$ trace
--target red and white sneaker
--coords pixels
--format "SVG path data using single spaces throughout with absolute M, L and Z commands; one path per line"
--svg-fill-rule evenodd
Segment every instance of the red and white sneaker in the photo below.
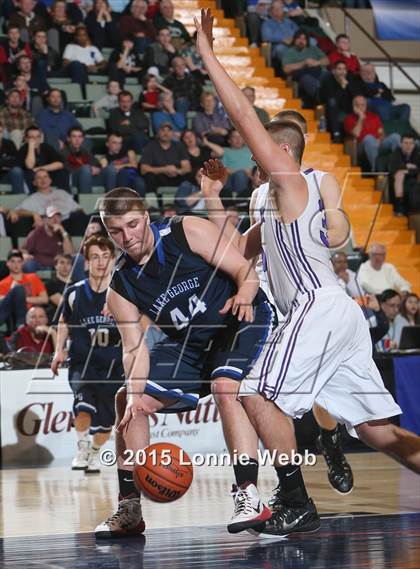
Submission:
M 254 527 L 261 526 L 261 524 L 271 518 L 272 512 L 262 502 L 259 496 L 257 488 L 254 484 L 248 482 L 238 487 L 233 485 L 232 490 L 232 494 L 234 502 L 234 513 L 227 527 L 229 533 L 237 533 Z
M 145 523 L 143 519 L 139 496 L 134 498 L 126 498 L 121 500 L 118 505 L 117 511 L 107 519 L 95 528 L 95 537 L 105 539 L 132 536 L 141 535 L 145 530 Z

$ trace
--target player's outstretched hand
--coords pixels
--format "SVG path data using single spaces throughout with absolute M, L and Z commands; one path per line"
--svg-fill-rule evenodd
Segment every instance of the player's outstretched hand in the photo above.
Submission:
M 51 371 L 52 371 L 54 375 L 58 375 L 58 368 L 62 366 L 64 364 L 65 360 L 65 354 L 61 352 L 57 352 L 59 353 L 55 353 L 53 359 L 51 363 Z
M 194 21 L 197 32 L 196 49 L 197 47 L 198 52 L 202 55 L 205 50 L 213 47 L 213 26 L 214 18 L 211 14 L 211 9 L 201 9 L 201 14 L 200 23 L 196 17 L 194 17 Z
M 242 295 L 237 294 L 227 300 L 223 308 L 219 311 L 221 315 L 222 314 L 227 314 L 230 310 L 233 315 L 237 316 L 239 321 L 245 320 L 247 322 L 253 322 L 254 318 L 254 312 L 252 303 Z
M 220 180 L 224 186 L 226 182 L 228 177 L 228 172 L 225 166 L 220 160 L 216 159 L 210 159 L 204 162 L 203 167 L 204 171 L 204 175 L 213 181 Z
M 122 432 L 128 425 L 131 420 L 135 420 L 139 414 L 150 415 L 156 410 L 147 404 L 147 400 L 143 398 L 141 394 L 131 394 L 127 396 L 127 402 L 125 412 L 123 418 L 117 427 L 117 432 Z

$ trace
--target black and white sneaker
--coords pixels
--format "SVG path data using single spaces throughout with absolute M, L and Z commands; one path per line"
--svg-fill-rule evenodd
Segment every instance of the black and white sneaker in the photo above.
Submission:
M 269 508 L 273 511 L 277 508 L 282 506 L 284 503 L 284 493 L 282 490 L 280 482 L 273 492 L 273 495 L 269 498 L 268 503 Z
M 346 494 L 351 492 L 353 488 L 353 475 L 351 467 L 343 453 L 340 434 L 338 432 L 331 437 L 331 443 L 326 444 L 322 439 L 321 435 L 318 436 L 316 443 L 318 451 L 323 455 L 328 467 L 328 478 L 331 485 L 336 491 L 342 494 Z
M 301 533 L 312 532 L 318 530 L 320 526 L 320 519 L 315 505 L 311 498 L 302 506 L 298 506 L 280 505 L 274 510 L 271 518 L 265 523 L 265 527 L 260 532 L 260 536 L 286 536 L 293 533 Z
M 232 489 L 232 494 L 234 502 L 234 512 L 230 521 L 227 527 L 229 533 L 237 533 L 260 525 L 271 517 L 271 511 L 262 502 L 259 496 L 258 491 L 255 485 L 251 483 L 246 483 L 238 487 L 234 485 Z

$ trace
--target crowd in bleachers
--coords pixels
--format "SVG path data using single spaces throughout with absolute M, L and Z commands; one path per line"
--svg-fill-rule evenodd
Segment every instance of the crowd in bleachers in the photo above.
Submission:
M 84 257 L 78 252 L 82 235 L 102 228 L 90 220 L 99 193 L 119 185 L 130 187 L 147 200 L 153 215 L 198 212 L 205 210 L 200 190 L 200 166 L 211 157 L 221 158 L 230 174 L 222 195 L 226 204 L 230 203 L 230 216 L 239 222 L 237 207 L 246 209 L 249 196 L 258 183 L 249 150 L 238 131 L 234 129 L 212 89 L 191 35 L 182 23 L 175 19 L 172 1 L 131 0 L 121 14 L 113 11 L 107 0 L 85 2 L 6 0 L 1 9 L 4 36 L 0 42 L 0 191 L 4 193 L 0 210 L 0 234 L 13 248 L 0 270 L 0 307 L 0 325 L 30 326 L 46 317 L 52 321 L 70 272 L 74 281 L 84 276 Z M 395 104 L 389 88 L 378 80 L 373 64 L 361 63 L 352 51 L 348 37 L 340 33 L 334 45 L 324 34 L 317 19 L 307 16 L 297 1 L 249 1 L 247 15 L 250 44 L 271 43 L 272 63 L 277 74 L 296 82 L 305 107 L 325 104 L 326 123 L 334 141 L 342 141 L 344 136 L 357 138 L 359 155 L 367 170 L 376 171 L 379 155 L 388 148 L 393 152 L 389 160 L 396 211 L 401 214 L 420 207 L 419 173 L 420 159 L 415 134 L 409 125 L 410 107 Z M 270 119 L 266 111 L 255 105 L 255 88 L 246 86 L 243 90 L 263 123 Z M 397 120 L 406 136 L 387 130 Z M 36 272 L 45 277 L 55 276 L 43 284 Z M 173 204 L 165 204 L 168 194 Z

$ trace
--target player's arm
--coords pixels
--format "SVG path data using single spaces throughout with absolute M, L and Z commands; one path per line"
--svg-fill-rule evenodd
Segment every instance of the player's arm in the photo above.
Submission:
M 55 351 L 53 359 L 51 365 L 51 369 L 54 375 L 57 375 L 59 366 L 63 365 L 66 356 L 65 353 L 65 348 L 67 340 L 69 333 L 68 326 L 65 321 L 63 315 L 61 315 L 58 322 L 56 338 L 55 345 Z
M 147 379 L 149 373 L 150 359 L 144 332 L 141 325 L 141 320 L 142 316 L 136 306 L 124 298 L 114 290 L 110 288 L 107 293 L 106 304 L 109 311 L 113 316 L 115 320 L 122 339 L 123 364 L 127 385 L 127 400 L 125 413 L 121 423 L 117 426 L 117 430 L 121 430 L 128 424 L 131 419 L 135 419 L 138 412 L 143 412 L 149 414 L 147 408 L 142 401 Z
M 347 217 L 341 208 L 342 204 L 342 193 L 336 177 L 330 174 L 325 174 L 322 179 L 320 188 L 320 192 L 324 205 L 327 224 L 329 246 L 333 248 L 345 245 L 350 235 L 350 225 Z
M 284 189 L 290 186 L 290 182 L 294 177 L 289 174 L 296 171 L 296 164 L 288 153 L 280 149 L 263 126 L 249 101 L 227 73 L 214 54 L 211 43 L 213 19 L 210 10 L 201 10 L 201 24 L 194 18 L 197 31 L 197 47 L 210 77 L 215 87 L 222 104 L 230 119 L 243 137 L 260 167 L 269 174 L 274 183 Z
M 253 322 L 253 312 L 252 303 L 257 293 L 259 286 L 259 279 L 252 266 L 228 240 L 222 235 L 217 227 L 207 220 L 191 216 L 183 218 L 183 226 L 186 237 L 191 250 L 217 269 L 222 270 L 234 280 L 237 286 L 237 294 L 228 300 L 220 312 L 224 314 L 231 310 L 233 314 L 237 316 L 240 321 L 244 320 L 249 322 Z
M 246 259 L 252 259 L 261 253 L 261 232 L 259 223 L 252 226 L 245 234 L 241 234 L 229 219 L 227 215 L 220 197 L 220 193 L 223 187 L 223 183 L 227 178 L 227 171 L 223 164 L 218 160 L 209 160 L 204 166 L 202 173 L 201 186 L 201 190 L 204 197 L 210 221 L 216 225 L 227 240 L 235 246 Z

